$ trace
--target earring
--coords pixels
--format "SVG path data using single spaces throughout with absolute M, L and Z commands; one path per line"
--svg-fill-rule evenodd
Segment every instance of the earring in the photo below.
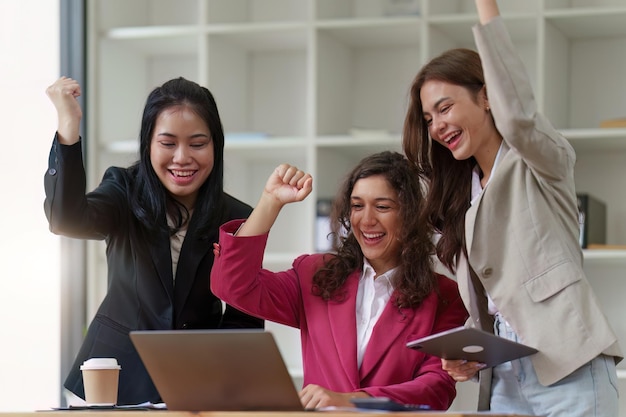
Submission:
M 488 106 L 486 106 L 486 111 L 489 112 L 490 111 L 490 107 Z

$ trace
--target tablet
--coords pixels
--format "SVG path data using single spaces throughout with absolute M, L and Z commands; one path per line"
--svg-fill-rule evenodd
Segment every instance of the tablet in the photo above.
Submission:
M 536 353 L 537 349 L 495 335 L 475 328 L 458 327 L 409 342 L 406 347 L 445 359 L 455 360 L 459 359 L 484 363 L 489 368 L 505 362 Z

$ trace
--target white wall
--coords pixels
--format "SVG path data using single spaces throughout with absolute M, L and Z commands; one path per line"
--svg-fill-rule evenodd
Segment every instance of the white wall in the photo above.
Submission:
M 52 106 L 45 94 L 45 88 L 59 76 L 59 0 L 0 0 L 0 7 L 0 159 L 0 188 L 2 195 L 0 206 L 0 335 L 0 411 L 25 411 L 50 408 L 59 405 L 60 375 L 60 267 L 59 238 L 49 232 L 43 209 L 44 192 L 43 176 L 47 166 L 47 156 L 56 126 L 56 117 Z

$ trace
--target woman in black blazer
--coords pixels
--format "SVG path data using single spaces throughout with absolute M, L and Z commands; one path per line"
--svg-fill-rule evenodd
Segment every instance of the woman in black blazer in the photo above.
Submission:
M 223 191 L 223 163 L 224 133 L 215 101 L 209 90 L 183 78 L 172 79 L 150 93 L 143 112 L 140 136 L 139 160 L 129 168 L 109 167 L 97 189 L 87 193 L 79 128 L 82 111 L 76 98 L 81 94 L 80 85 L 73 79 L 62 77 L 46 90 L 58 113 L 58 129 L 52 145 L 45 180 L 45 211 L 52 233 L 74 238 L 105 240 L 108 272 L 108 291 L 89 327 L 86 337 L 64 385 L 71 392 L 84 398 L 84 393 L 80 364 L 91 357 L 115 357 L 121 365 L 118 405 L 162 401 L 128 336 L 131 330 L 191 329 L 210 328 L 263 328 L 263 321 L 227 305 L 223 311 L 221 301 L 210 291 L 209 280 L 213 259 L 211 243 L 218 240 L 218 227 L 224 222 L 250 215 L 251 207 L 227 194 Z

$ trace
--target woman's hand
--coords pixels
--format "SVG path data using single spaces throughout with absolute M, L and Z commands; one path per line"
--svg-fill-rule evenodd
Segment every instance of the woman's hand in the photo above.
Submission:
M 350 400 L 351 398 L 362 397 L 369 397 L 369 395 L 364 392 L 356 391 L 358 392 L 343 393 L 335 392 L 314 384 L 309 384 L 301 390 L 299 395 L 301 402 L 305 409 L 313 409 L 325 407 L 354 407 Z
M 497 0 L 475 0 L 476 5 L 480 23 L 484 25 L 494 18 L 500 15 Z
M 269 177 L 265 186 L 265 192 L 272 195 L 278 201 L 283 204 L 291 203 L 304 200 L 310 194 L 313 189 L 313 178 L 308 174 L 292 165 L 286 164 L 280 164 Z
M 57 130 L 59 143 L 70 145 L 78 142 L 80 133 L 79 132 L 82 115 L 82 110 L 77 100 L 81 93 L 81 88 L 77 81 L 67 77 L 61 77 L 46 89 L 46 94 L 52 102 L 56 109 L 58 118 L 58 128 Z
M 254 236 L 263 234 L 268 232 L 273 225 L 280 211 L 285 204 L 295 202 L 301 201 L 312 192 L 312 179 L 311 175 L 300 170 L 296 167 L 288 164 L 281 164 L 272 172 L 267 181 L 260 199 L 247 220 L 236 233 L 237 236 Z
M 306 173 L 294 166 L 287 164 L 280 164 L 271 174 L 265 186 L 264 193 L 269 194 L 282 205 L 289 203 L 301 201 L 309 195 L 312 190 L 312 178 L 310 174 Z
M 485 368 L 485 364 L 473 361 L 457 360 L 450 360 L 442 359 L 442 369 L 446 371 L 455 381 L 460 382 L 468 381 L 474 377 L 478 371 Z

